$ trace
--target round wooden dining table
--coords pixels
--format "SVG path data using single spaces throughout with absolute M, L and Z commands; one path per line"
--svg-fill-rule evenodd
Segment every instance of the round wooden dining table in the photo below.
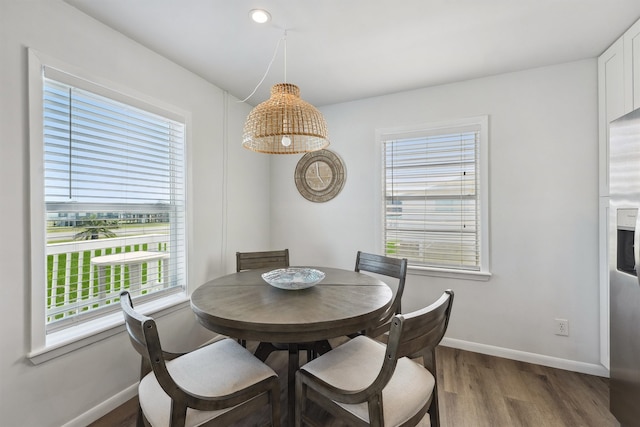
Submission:
M 191 297 L 191 306 L 199 322 L 208 329 L 238 339 L 261 342 L 255 355 L 264 361 L 274 347 L 272 343 L 285 344 L 289 350 L 288 373 L 288 413 L 292 424 L 295 399 L 294 377 L 299 365 L 298 349 L 307 348 L 322 353 L 329 350 L 327 339 L 356 333 L 376 325 L 381 316 L 390 306 L 392 299 L 392 290 L 382 281 L 372 276 L 355 271 L 324 267 L 309 267 L 325 272 L 325 278 L 319 283 L 307 289 L 291 290 L 277 288 L 268 284 L 260 276 L 269 269 L 258 269 L 229 274 L 203 284 L 194 291 Z

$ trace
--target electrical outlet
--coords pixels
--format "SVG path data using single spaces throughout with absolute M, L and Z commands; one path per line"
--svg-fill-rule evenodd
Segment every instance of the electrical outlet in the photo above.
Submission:
M 560 319 L 556 318 L 555 321 L 555 334 L 557 335 L 564 336 L 568 336 L 569 334 L 569 321 L 566 319 Z

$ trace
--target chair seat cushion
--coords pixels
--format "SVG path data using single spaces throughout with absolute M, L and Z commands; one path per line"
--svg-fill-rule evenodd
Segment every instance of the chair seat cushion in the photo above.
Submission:
M 193 394 L 210 397 L 226 395 L 242 389 L 276 374 L 274 371 L 256 358 L 246 349 L 233 340 L 225 339 L 186 354 L 166 363 L 169 372 L 179 386 Z M 161 387 L 152 371 L 141 380 L 138 390 L 141 407 L 146 418 L 154 427 L 169 426 L 171 406 L 171 400 Z M 186 426 L 198 426 L 231 409 L 227 408 L 217 411 L 203 411 L 188 409 L 186 417 Z
M 349 390 L 357 390 L 365 388 L 371 384 L 380 372 L 385 355 L 386 346 L 374 340 L 364 336 L 358 336 L 304 365 L 301 369 L 338 388 Z M 435 386 L 435 379 L 431 373 L 421 365 L 406 357 L 398 360 L 397 366 L 392 378 L 383 390 L 382 396 L 385 425 L 390 426 L 400 425 L 418 412 L 428 403 Z M 362 420 L 369 422 L 368 406 L 366 402 L 359 404 L 348 404 L 337 402 L 336 403 Z

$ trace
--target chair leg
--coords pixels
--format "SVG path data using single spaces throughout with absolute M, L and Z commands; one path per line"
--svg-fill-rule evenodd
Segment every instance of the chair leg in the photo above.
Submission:
M 300 364 L 299 359 L 299 351 L 298 344 L 290 343 L 288 346 L 288 361 L 287 384 L 287 394 L 288 417 L 289 421 L 295 417 L 295 378 Z
M 437 395 L 437 389 L 438 388 L 434 387 L 431 404 L 429 408 L 430 426 L 433 427 L 439 427 L 440 425 L 439 407 Z
M 274 427 L 280 427 L 281 423 L 280 393 L 279 379 L 276 377 L 273 381 L 273 385 L 270 392 L 270 401 L 272 410 L 271 415 L 271 425 Z
M 302 427 L 302 417 L 305 409 L 306 401 L 306 386 L 303 386 L 302 377 L 301 373 L 296 373 L 295 388 L 296 399 L 295 402 L 295 408 L 294 427 Z
M 439 420 L 436 409 L 432 411 L 429 411 L 430 422 L 430 426 L 433 427 L 439 427 Z
M 144 423 L 142 410 L 140 404 L 138 404 L 138 409 L 136 421 L 136 427 L 145 427 L 145 423 Z
M 375 427 L 382 426 L 384 422 L 381 391 L 368 399 L 368 404 L 370 425 Z

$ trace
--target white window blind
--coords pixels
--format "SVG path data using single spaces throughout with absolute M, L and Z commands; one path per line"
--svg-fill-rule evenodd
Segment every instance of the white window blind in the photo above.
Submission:
M 117 299 L 120 292 L 126 289 L 139 299 L 153 298 L 183 289 L 185 284 L 186 245 L 185 238 L 185 122 L 158 113 L 158 108 L 146 108 L 142 101 L 121 102 L 126 96 L 80 80 L 53 69 L 45 69 L 43 109 L 44 139 L 44 194 L 46 230 L 47 295 L 46 310 L 47 331 L 59 329 L 119 309 Z M 99 264 L 95 260 L 108 255 L 119 255 L 122 260 L 129 259 L 124 254 L 143 251 L 146 261 L 117 263 L 114 256 Z
M 384 163 L 384 242 L 386 255 L 407 259 L 412 266 L 459 270 L 481 271 L 482 267 L 481 222 L 481 192 L 485 190 L 480 185 L 480 149 L 482 130 L 480 122 L 448 127 L 427 128 L 417 131 L 391 133 L 382 136 Z

